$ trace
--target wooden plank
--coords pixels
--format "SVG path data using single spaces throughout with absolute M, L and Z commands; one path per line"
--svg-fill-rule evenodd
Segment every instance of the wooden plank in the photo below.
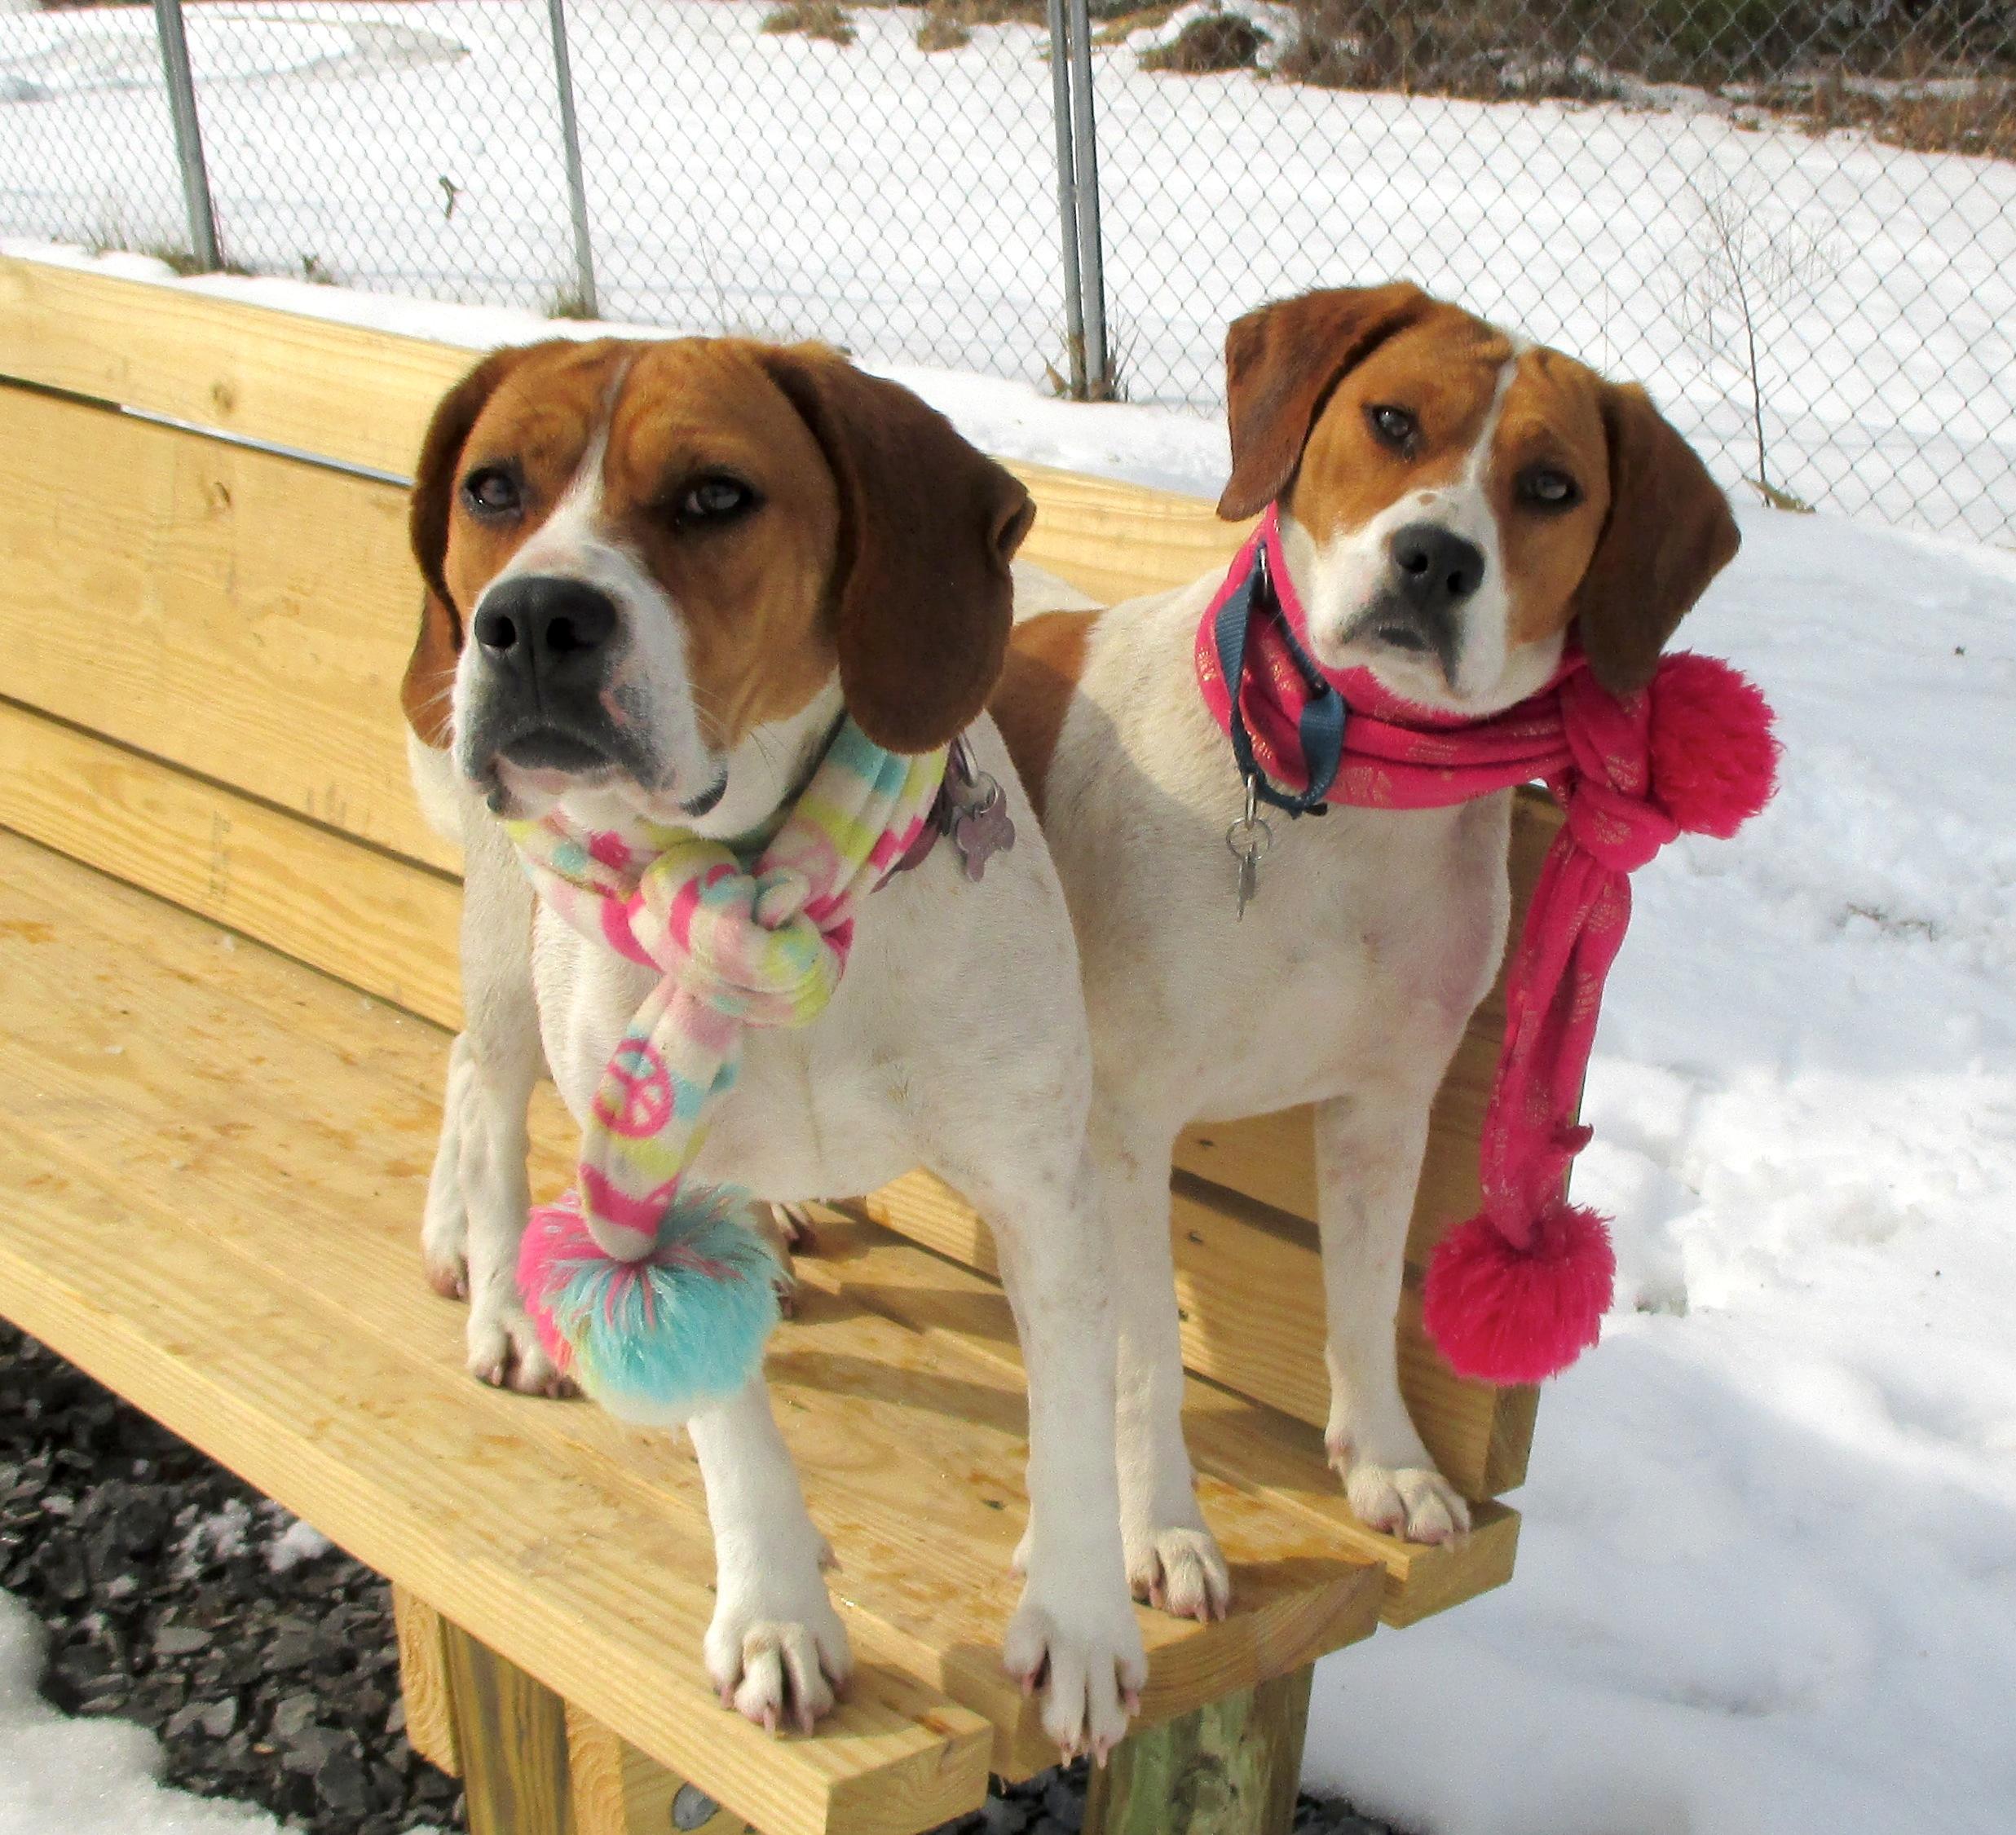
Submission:
M 392 1593 L 406 1732 L 409 1743 L 421 1756 L 451 1776 L 461 1776 L 461 1764 L 457 1745 L 444 1622 L 433 1608 L 408 1589 L 395 1584 Z
M 452 1624 L 442 1621 L 457 1749 L 461 1757 L 469 1835 L 574 1835 L 566 1711 L 560 1697 Z
M 477 360 L 473 351 L 206 295 L 190 289 L 0 257 L 0 373 L 401 476 L 409 474 L 434 403 Z
M 51 397 L 0 387 L 0 633 L 9 697 L 423 862 L 452 867 L 455 854 L 426 827 L 409 787 L 397 692 L 417 624 L 421 589 L 406 549 L 404 492 Z
M 340 834 L 4 701 L 0 703 L 0 824 L 439 1023 L 459 1024 L 458 885 L 446 875 L 346 840 Z
M 567 1710 L 569 1762 L 572 1780 L 576 1835 L 751 1835 L 747 1823 L 658 1764 L 601 1723 L 571 1705 Z
M 1227 565 L 1251 528 L 1251 522 L 1225 523 L 1204 500 L 1011 460 L 1003 461 L 1028 487 L 1038 506 L 1038 518 L 1019 552 L 1021 557 L 1057 575 L 1103 604 L 1182 585 Z
M 1312 1678 L 1306 1669 L 1207 1705 L 1180 1721 L 1131 1736 L 1114 1750 L 1107 1766 L 1090 1774 L 1083 1826 L 1084 1835 L 1289 1835 L 1294 1818 Z
M 1312 1228 L 1293 1218 L 1267 1216 L 1235 1194 L 1172 1191 L 1171 1218 L 1185 1365 L 1202 1375 L 1319 1427 L 1328 1419 L 1322 1292 Z M 1488 1498 L 1520 1481 L 1534 1407 L 1530 1391 L 1498 1389 L 1456 1376 L 1420 1330 L 1418 1303 L 1404 1295 L 1396 1325 L 1401 1388 L 1418 1428 L 1446 1475 L 1467 1498 Z M 862 1214 L 887 1228 L 991 1276 L 999 1272 L 986 1224 L 964 1199 L 929 1173 L 918 1171 L 861 1201 Z
M 486 1390 L 460 1374 L 459 1316 L 448 1305 L 398 1310 L 418 1289 L 392 1168 L 416 1201 L 426 1133 L 343 1086 L 333 1107 L 286 1083 L 283 1061 L 215 987 L 258 960 L 295 981 L 333 1030 L 347 1020 L 352 1074 L 438 1035 L 247 946 L 226 955 L 200 923 L 11 840 L 0 848 L 0 942 L 11 1023 L 0 1045 L 0 1145 L 18 1171 L 0 1249 L 0 1309 L 536 1676 L 775 1835 L 850 1829 L 902 1835 L 973 1806 L 984 1789 L 989 1729 L 867 1647 L 854 1689 L 822 1739 L 778 1742 L 716 1705 L 698 1656 L 712 1608 L 712 1554 L 662 1475 L 675 1450 L 587 1409 L 561 1409 Z M 134 900 L 143 915 L 121 953 L 74 937 Z M 327 1050 L 314 1063 L 315 1083 L 340 1084 L 342 1061 Z M 235 1174 L 271 1148 L 271 1173 L 249 1190 Z M 150 974 L 192 931 L 201 939 L 185 964 Z M 242 1081 L 246 1063 L 261 1065 L 258 1091 Z
M 86 1181 L 117 1165 L 135 1191 L 127 1206 L 198 1233 L 223 1264 L 285 1280 L 346 1332 L 448 1369 L 459 1364 L 457 1315 L 426 1292 L 411 1271 L 408 1217 L 417 1214 L 440 1047 L 439 1035 L 340 993 L 249 946 L 220 962 L 201 926 L 101 881 L 99 892 L 61 887 L 77 916 L 56 952 L 24 932 L 8 964 L 31 1013 L 5 1049 L 33 1070 L 36 1093 L 18 1111 L 39 1133 L 42 1156 Z M 908 1670 L 995 1722 L 997 1770 L 1034 1771 L 1053 1758 L 995 1654 L 1015 1595 L 1007 1569 L 1021 1515 L 1027 1431 L 1021 1370 L 923 1340 L 858 1295 L 843 1290 L 806 1310 L 779 1340 L 770 1365 L 773 1390 L 815 1514 L 846 1552 L 845 1605 Z M 1246 1604 L 1231 1621 L 1202 1627 L 1143 1614 L 1151 1663 L 1146 1711 L 1172 1714 L 1367 1634 L 1379 1608 L 1380 1573 L 1301 1516 L 1243 1496 L 1220 1513 Z M 513 1442 L 558 1468 L 618 1488 L 658 1527 L 683 1520 L 693 1549 L 705 1550 L 705 1508 L 692 1462 L 662 1437 L 631 1433 L 594 1409 L 536 1409 L 512 1417 Z M 104 997 L 87 964 L 126 954 L 119 906 L 138 903 L 150 937 L 149 1028 L 135 1034 L 90 1008 Z M 68 867 L 25 859 L 10 891 L 30 913 L 54 907 Z M 266 1220 L 283 1213 L 312 1226 L 317 1252 L 305 1260 L 285 1254 Z M 248 1061 L 285 1095 L 249 1104 L 241 1083 Z M 231 990 L 263 980 L 284 984 L 254 1004 Z M 104 1101 L 109 1039 L 116 1041 L 117 1103 Z M 312 1189 L 304 1193 L 294 1171 L 307 1153 L 315 1166 Z M 388 1209 L 386 1196 L 403 1191 L 408 1210 Z M 667 1762 L 711 1789 L 706 1774 Z
M 408 475 L 435 401 L 476 360 L 476 351 L 158 285 L 0 258 L 0 373 L 400 476 Z M 1022 552 L 1105 602 L 1186 582 L 1229 560 L 1250 526 L 1221 523 L 1207 501 L 1010 461 L 1037 501 L 1039 518 Z
M 1410 1228 L 1409 1257 L 1418 1267 L 1449 1225 L 1476 1212 L 1480 1202 L 1476 1149 L 1504 1030 L 1504 965 L 1492 989 L 1474 1014 L 1431 1110 L 1429 1149 Z M 1179 1138 L 1174 1158 L 1177 1168 L 1282 1211 L 1313 1220 L 1318 1211 L 1311 1112 L 1302 1107 L 1275 1115 L 1192 1127 Z M 1512 892 L 1511 937 L 1516 938 L 1544 859 L 1563 818 L 1542 791 L 1521 791 L 1515 801 L 1509 864 Z
M 1458 1542 L 1436 1548 L 1409 1543 L 1370 1529 L 1356 1520 L 1327 1464 L 1320 1431 L 1216 1383 L 1193 1377 L 1185 1390 L 1185 1429 L 1205 1513 L 1221 1529 L 1255 1501 L 1306 1517 L 1326 1546 L 1380 1562 L 1387 1573 L 1379 1614 L 1388 1625 L 1407 1625 L 1505 1582 L 1512 1571 L 1519 1524 L 1517 1513 L 1489 1501 L 1473 1505 L 1471 1534 Z M 1020 1373 L 1013 1321 L 999 1286 L 966 1267 L 898 1239 L 854 1215 L 827 1209 L 818 1228 L 817 1249 L 796 1262 L 801 1287 L 842 1294 L 905 1322 L 931 1342 L 954 1341 L 973 1356 Z

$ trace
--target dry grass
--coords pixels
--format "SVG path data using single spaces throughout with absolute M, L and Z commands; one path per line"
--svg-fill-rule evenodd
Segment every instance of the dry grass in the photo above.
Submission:
M 1767 92 L 1758 98 L 1763 106 L 1787 113 L 1815 133 L 1857 129 L 1887 144 L 1921 153 L 1957 153 L 2016 161 L 2016 79 L 1984 79 L 1957 90 L 1880 90 L 1848 84 L 1837 77 L 1802 92 L 1780 90 Z
M 1242 15 L 1211 12 L 1189 21 L 1173 41 L 1145 53 L 1139 60 L 1144 70 L 1198 75 L 1257 68 L 1259 50 L 1271 41 Z
M 845 46 L 854 42 L 855 34 L 845 10 L 832 0 L 789 0 L 789 3 L 775 7 L 761 20 L 761 29 L 764 33 L 781 34 L 796 33 Z

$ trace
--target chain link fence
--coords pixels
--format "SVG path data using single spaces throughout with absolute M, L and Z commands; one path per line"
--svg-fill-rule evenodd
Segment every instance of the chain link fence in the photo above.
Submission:
M 1259 301 L 1307 287 L 1404 276 L 1650 387 L 1739 492 L 2016 543 L 2016 7 L 2001 0 L 1197 0 L 1140 7 L 1088 0 L 935 0 L 921 9 L 809 0 L 193 0 L 154 5 L 0 12 L 0 231 L 368 289 L 652 324 L 829 340 L 871 360 L 976 370 L 1070 392 L 1216 410 L 1224 324 Z

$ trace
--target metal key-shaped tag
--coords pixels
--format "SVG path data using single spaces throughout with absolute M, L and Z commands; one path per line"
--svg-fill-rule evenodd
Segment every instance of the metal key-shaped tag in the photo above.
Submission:
M 1274 843 L 1270 824 L 1259 814 L 1256 780 L 1251 777 L 1246 779 L 1244 813 L 1226 830 L 1226 845 L 1237 860 L 1237 915 L 1241 921 L 1247 907 L 1258 895 L 1260 863 Z
M 959 809 L 951 823 L 951 836 L 962 859 L 966 876 L 974 883 L 982 880 L 987 862 L 995 854 L 1012 849 L 1016 840 L 1015 825 L 1008 813 L 1005 796 L 996 780 L 983 774 L 978 781 L 984 788 L 981 800 L 973 805 Z

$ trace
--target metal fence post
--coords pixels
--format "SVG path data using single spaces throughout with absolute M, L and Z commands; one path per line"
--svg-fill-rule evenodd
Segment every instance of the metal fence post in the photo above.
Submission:
M 1058 194 L 1065 289 L 1065 336 L 1070 392 L 1073 399 L 1085 399 L 1087 386 L 1085 329 L 1080 265 L 1080 238 L 1074 152 L 1074 112 L 1071 102 L 1071 68 L 1065 0 L 1048 0 L 1058 176 Z
M 547 0 L 572 227 L 577 305 L 582 315 L 592 319 L 600 315 L 575 104 L 564 0 Z
M 193 257 L 204 271 L 216 271 L 221 264 L 180 0 L 153 0 L 165 84 L 169 98 Z
M 1091 399 L 1111 399 L 1114 385 L 1107 338 L 1093 83 L 1087 0 L 1066 0 L 1072 69 L 1070 95 L 1082 315 L 1085 347 L 1086 395 Z

